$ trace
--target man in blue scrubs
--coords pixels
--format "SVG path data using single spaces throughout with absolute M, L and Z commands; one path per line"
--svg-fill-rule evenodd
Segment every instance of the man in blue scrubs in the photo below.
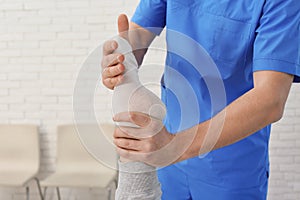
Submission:
M 158 166 L 167 165 L 159 161 L 168 160 L 167 156 L 172 156 L 172 151 L 168 152 L 166 157 L 149 156 L 177 137 L 182 138 L 175 145 L 180 148 L 192 132 L 186 130 L 195 130 L 196 134 L 192 143 L 172 164 L 158 170 L 158 174 L 162 187 L 163 194 L 162 199 L 169 200 L 201 199 L 206 200 L 266 200 L 269 171 L 268 146 L 270 131 L 270 124 L 279 120 L 282 116 L 285 104 L 292 82 L 300 82 L 300 2 L 296 0 L 235 1 L 231 0 L 141 0 L 128 28 L 127 18 L 123 15 L 118 18 L 119 31 L 138 30 L 134 34 L 124 34 L 134 47 L 140 46 L 148 46 L 159 32 L 149 27 L 167 28 L 167 40 L 168 48 L 176 52 L 177 48 L 190 48 L 175 37 L 170 37 L 169 31 L 177 32 L 191 38 L 202 46 L 213 59 L 220 73 L 220 78 L 223 83 L 226 96 L 226 105 L 212 106 L 207 83 L 204 76 L 196 72 L 192 65 L 176 53 L 168 51 L 165 70 L 162 82 L 162 97 L 167 109 L 167 115 L 164 122 L 165 128 L 151 138 L 136 138 L 120 129 L 116 129 L 114 137 L 120 155 L 131 160 L 139 161 Z M 104 45 L 103 74 L 103 83 L 109 88 L 113 89 L 116 84 L 122 80 L 123 64 L 124 56 L 112 53 L 118 47 L 115 42 L 109 41 Z M 197 123 L 193 124 L 189 127 L 185 126 L 186 117 L 180 109 L 180 99 L 186 95 L 184 89 L 179 89 L 183 83 L 174 75 L 173 71 L 177 72 L 188 81 L 196 95 L 200 113 Z M 226 113 L 220 134 L 213 146 L 213 151 L 202 157 L 197 156 L 205 152 L 204 140 L 211 122 L 223 114 Z M 137 113 L 131 113 L 130 117 L 120 116 L 115 117 L 115 121 L 133 121 L 138 125 L 150 117 Z M 147 50 L 143 49 L 134 53 L 140 64 Z

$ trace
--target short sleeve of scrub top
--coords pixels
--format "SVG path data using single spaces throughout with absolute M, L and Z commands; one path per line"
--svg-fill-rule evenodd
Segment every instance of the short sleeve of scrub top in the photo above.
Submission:
M 138 6 L 132 19 L 133 22 L 138 22 L 139 25 L 148 29 L 152 29 L 150 31 L 156 33 L 154 34 L 159 35 L 163 28 L 165 27 L 166 23 L 166 4 L 165 0 L 141 0 L 139 6 Z
M 300 82 L 300 19 L 299 0 L 286 1 L 278 0 L 274 0 L 272 1 L 266 1 L 265 5 L 263 9 L 263 14 L 260 20 L 260 24 L 256 31 L 257 33 L 254 46 L 253 71 L 266 70 L 273 70 L 295 75 L 294 80 L 296 82 Z

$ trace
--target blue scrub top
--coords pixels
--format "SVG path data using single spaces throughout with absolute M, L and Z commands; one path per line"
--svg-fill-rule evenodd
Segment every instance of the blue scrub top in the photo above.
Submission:
M 141 0 L 131 21 L 158 34 L 160 31 L 154 31 L 149 27 L 167 28 L 167 43 L 168 49 L 188 49 L 187 44 L 175 37 L 169 37 L 168 32 L 172 30 L 186 35 L 200 44 L 208 53 L 215 63 L 219 71 L 223 82 L 226 95 L 226 106 L 249 90 L 253 88 L 253 72 L 261 70 L 273 70 L 295 75 L 294 82 L 300 81 L 300 10 L 299 0 L 271 0 L 257 1 L 211 0 Z M 268 145 L 270 133 L 270 125 L 236 143 L 211 152 L 203 158 L 197 157 L 175 164 L 179 168 L 192 177 L 214 185 L 230 188 L 242 188 L 258 186 L 264 183 L 268 177 L 269 164 L 268 155 Z M 174 52 L 168 51 L 165 70 L 162 80 L 162 98 L 167 108 L 167 115 L 165 121 L 166 127 L 171 133 L 175 133 L 204 121 L 210 118 L 225 107 L 221 105 L 212 106 L 209 91 L 203 74 L 199 74 L 189 62 Z M 199 108 L 192 107 L 187 109 L 191 111 L 189 115 L 183 115 L 181 104 L 188 105 L 189 99 L 184 88 L 186 79 L 196 95 Z M 193 109 L 201 111 L 198 119 L 194 121 Z M 177 78 L 179 73 L 184 79 Z M 187 103 L 179 101 L 184 98 Z

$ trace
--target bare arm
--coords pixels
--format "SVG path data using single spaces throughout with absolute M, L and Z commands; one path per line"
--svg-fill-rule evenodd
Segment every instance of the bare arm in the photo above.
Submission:
M 193 157 L 206 152 L 212 149 L 217 149 L 234 143 L 246 137 L 268 125 L 281 119 L 289 92 L 293 80 L 293 76 L 288 74 L 272 71 L 259 71 L 254 73 L 254 88 L 246 93 L 226 107 L 223 111 L 210 120 L 200 124 L 196 127 L 198 130 L 195 139 L 184 155 L 180 157 L 178 161 Z M 212 137 L 208 136 L 205 143 L 203 142 L 206 135 L 212 133 Z M 181 133 L 184 138 L 184 134 L 189 134 L 189 130 Z M 208 131 L 210 123 L 214 126 L 211 127 L 212 132 Z M 221 134 L 216 134 L 217 131 Z M 217 135 L 218 139 L 215 138 Z
M 141 65 L 145 54 L 146 54 L 148 48 L 152 42 L 154 40 L 155 36 L 153 33 L 142 27 L 132 22 L 130 22 L 129 35 L 129 41 L 132 46 L 134 50 L 134 53 L 139 65 Z

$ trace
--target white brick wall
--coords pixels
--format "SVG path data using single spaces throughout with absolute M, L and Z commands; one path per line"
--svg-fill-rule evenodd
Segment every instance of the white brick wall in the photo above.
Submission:
M 123 13 L 132 14 L 137 1 L 88 0 L 84 1 L 74 0 L 0 0 L 0 123 L 32 123 L 40 126 L 42 160 L 40 177 L 44 177 L 55 170 L 55 138 L 56 125 L 73 122 L 72 97 L 76 78 L 84 58 L 98 45 L 108 38 L 116 34 L 116 22 L 118 14 Z M 95 199 L 100 196 L 105 196 L 99 191 L 95 191 L 72 189 L 63 190 L 64 199 Z M 0 188 L 0 200 L 24 199 L 25 189 Z M 99 113 L 111 114 L 107 111 L 108 106 L 97 106 Z M 104 102 L 108 105 L 109 100 L 102 100 L 98 97 L 99 105 Z M 37 191 L 33 190 L 34 199 L 38 199 Z M 103 92 L 100 85 L 99 96 Z M 34 190 L 36 184 L 32 184 Z
M 300 131 L 299 127 L 300 121 L 300 106 L 299 102 L 300 98 L 300 85 L 295 83 L 292 87 L 286 107 L 284 116 L 282 120 L 275 124 L 274 123 L 273 130 L 271 135 L 270 150 L 271 174 L 270 179 L 269 200 L 278 200 L 286 199 L 293 200 L 300 199 L 300 190 L 299 186 L 300 182 L 300 141 Z
M 88 0 L 84 1 L 74 0 L 0 0 L 0 123 L 32 123 L 40 126 L 42 152 L 41 177 L 54 171 L 55 153 L 55 129 L 58 124 L 73 122 L 72 101 L 72 95 L 76 77 L 84 58 L 99 44 L 111 36 L 116 35 L 116 18 L 119 13 L 126 13 L 131 17 L 138 0 L 120 0 L 116 1 L 106 0 Z M 293 200 L 300 199 L 300 134 L 300 103 L 300 85 L 294 85 L 289 98 L 284 118 L 274 126 L 270 143 L 271 167 L 269 200 Z M 95 97 L 97 102 L 96 109 L 99 114 L 98 120 L 106 120 L 111 116 L 109 92 L 101 90 L 101 85 L 96 91 Z M 66 199 L 94 199 L 102 193 L 98 191 L 90 192 L 86 190 L 65 189 L 63 193 Z M 0 200 L 24 199 L 24 190 L 0 188 Z M 161 65 L 163 58 L 161 53 L 154 51 L 150 51 L 150 58 Z M 150 78 L 155 78 L 146 76 L 145 79 Z M 38 192 L 34 191 L 35 197 Z

